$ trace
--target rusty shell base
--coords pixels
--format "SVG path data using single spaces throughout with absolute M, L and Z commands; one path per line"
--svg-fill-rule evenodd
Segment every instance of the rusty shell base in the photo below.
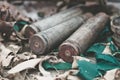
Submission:
M 73 60 L 73 56 L 80 55 L 82 53 L 84 53 L 87 48 L 94 42 L 97 37 L 97 36 L 105 27 L 106 22 L 109 20 L 109 16 L 104 13 L 100 13 L 95 16 L 87 20 L 88 21 L 84 24 L 78 29 L 65 41 L 59 46 L 59 54 L 58 52 L 59 57 L 61 57 L 64 61 L 68 62 L 72 62 Z
M 59 51 L 60 49 L 59 54 L 60 52 L 59 56 L 63 59 L 65 60 L 63 61 L 69 62 L 73 62 L 73 57 L 71 56 L 77 56 L 79 52 L 77 48 L 75 48 L 77 47 L 70 43 L 63 43 L 61 47 L 60 46 Z
M 47 44 L 47 43 L 43 37 L 41 36 L 37 37 L 39 36 L 33 36 L 35 37 L 31 37 L 29 43 L 31 44 L 29 45 L 32 50 L 33 53 L 35 53 L 38 55 L 43 53 Z M 40 53 L 38 54 L 36 53 Z

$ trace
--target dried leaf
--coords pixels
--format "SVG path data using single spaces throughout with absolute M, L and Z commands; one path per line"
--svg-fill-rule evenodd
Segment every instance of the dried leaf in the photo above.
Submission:
M 55 80 L 67 80 L 68 76 L 73 75 L 73 76 L 77 74 L 79 71 L 80 70 L 71 70 L 67 71 L 63 74 L 57 76 Z
M 12 54 L 12 51 L 4 46 L 1 42 L 0 45 L 0 51 L 1 49 L 0 56 L 0 62 L 4 61 L 11 52 Z
M 33 59 L 37 58 L 37 56 L 29 52 L 25 52 L 21 54 L 19 54 L 16 56 L 20 58 L 18 59 L 25 60 Z
M 11 44 L 7 47 L 11 50 L 12 50 L 13 53 L 17 54 L 18 52 L 21 48 L 20 46 Z
M 44 76 L 50 76 L 51 75 L 50 72 L 46 71 L 42 66 L 42 63 L 43 61 L 39 63 L 39 70 L 42 74 Z
M 6 78 L 3 78 L 0 74 L 0 80 L 10 80 Z
M 33 68 L 39 63 L 41 59 L 39 58 L 37 59 L 33 59 L 23 62 L 12 68 L 12 69 L 8 71 L 9 74 L 13 74 L 24 70 L 27 69 Z
M 80 77 L 69 75 L 67 78 L 67 80 L 83 80 L 79 78 Z
M 43 76 L 51 76 L 50 72 L 46 71 L 42 66 L 42 63 L 47 60 L 51 60 L 51 58 L 54 62 L 54 60 L 58 60 L 56 56 L 46 56 L 42 59 L 41 60 L 39 64 L 39 70 Z
M 49 80 L 47 79 L 52 80 L 56 80 L 54 78 L 49 76 L 50 77 L 46 77 L 37 75 L 33 75 L 34 79 L 35 80 Z
M 110 43 L 107 43 L 107 44 L 103 52 L 101 53 L 106 54 L 110 54 L 111 56 L 112 53 L 110 47 L 109 48 Z
M 115 74 L 116 74 L 115 77 L 116 80 L 120 80 L 120 69 L 118 69 Z
M 58 59 L 57 57 L 55 58 L 49 59 L 49 62 L 53 64 L 61 63 L 65 63 L 66 62 L 62 60 L 64 59 Z
M 26 72 L 28 71 L 23 71 L 23 72 L 15 74 L 14 80 L 25 80 Z
M 115 69 L 111 70 L 107 71 L 107 72 L 104 76 L 105 80 L 117 80 L 115 79 L 116 73 L 116 71 L 119 69 Z
M 2 61 L 2 66 L 5 67 L 9 66 L 11 62 L 14 57 L 15 56 L 10 55 Z

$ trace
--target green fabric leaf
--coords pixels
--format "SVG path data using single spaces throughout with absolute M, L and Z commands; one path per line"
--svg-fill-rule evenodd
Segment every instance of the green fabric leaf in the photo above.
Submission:
M 79 71 L 77 75 L 79 76 L 84 80 L 94 80 L 92 79 L 96 77 L 99 76 L 99 73 L 97 69 L 97 65 L 83 60 L 82 61 L 78 61 L 78 65 Z
M 116 68 L 120 68 L 120 62 L 117 60 L 118 59 L 110 55 L 100 54 L 98 55 L 96 55 L 97 64 L 100 70 L 108 71 L 109 70 Z
M 93 44 L 93 46 L 92 46 L 87 50 L 87 54 L 92 53 L 90 52 L 97 54 L 102 53 L 106 46 L 100 43 L 95 43 L 97 44 Z
M 93 53 L 97 54 L 101 54 L 104 50 L 106 46 L 106 45 L 103 44 L 105 43 L 96 43 L 94 44 L 88 49 L 86 53 L 88 54 L 92 52 Z M 110 43 L 109 47 L 112 52 L 113 53 L 117 51 L 118 51 L 114 44 L 113 45 L 112 40 L 113 39 L 109 38 L 107 39 L 107 43 L 104 44 Z
M 105 61 L 118 65 L 120 65 L 120 62 L 114 57 L 110 55 L 102 54 L 98 54 L 100 55 L 96 55 L 96 58 L 97 62 L 101 62 L 103 59 L 105 63 Z
M 97 77 L 101 75 L 101 74 L 104 75 L 106 71 L 111 70 L 116 68 L 120 68 L 120 62 L 114 57 L 110 55 L 106 55 L 101 53 L 102 54 L 96 54 L 96 58 L 97 62 L 96 64 L 90 62 L 84 61 L 78 61 L 78 64 L 79 72 L 80 73 L 76 74 L 85 80 L 92 80 Z
M 68 63 L 64 62 L 66 63 L 62 63 L 52 64 L 47 61 L 46 60 L 43 64 L 43 67 L 46 69 L 52 69 L 63 70 L 67 70 L 71 69 L 72 65 L 73 64 Z
M 17 21 L 14 25 L 13 27 L 15 31 L 19 31 L 18 32 L 22 30 L 22 29 L 26 24 L 30 24 L 28 22 L 20 20 L 21 21 Z
M 80 62 L 78 63 L 80 72 L 77 74 L 85 80 L 92 80 L 98 76 L 100 76 L 100 74 L 104 75 L 106 72 L 106 71 L 117 68 L 120 68 L 120 64 L 119 60 L 111 55 L 109 55 L 103 54 L 104 48 L 105 50 L 106 45 L 104 45 L 101 43 L 97 43 L 92 46 L 87 50 L 87 54 L 90 54 L 91 52 L 95 53 L 96 57 L 96 59 L 97 63 L 95 64 L 88 62 L 83 61 L 85 62 L 78 61 Z M 111 43 L 111 42 L 110 38 L 108 41 L 110 41 L 109 43 L 111 44 L 109 46 L 111 51 L 113 52 L 117 51 L 117 50 L 114 44 Z M 89 71 L 86 73 L 84 73 L 85 70 Z M 94 72 L 96 73 L 93 73 Z

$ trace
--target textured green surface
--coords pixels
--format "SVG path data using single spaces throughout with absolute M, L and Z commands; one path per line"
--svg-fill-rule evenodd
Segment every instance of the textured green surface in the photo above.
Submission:
M 24 21 L 20 20 L 22 21 L 17 21 L 14 26 L 15 27 L 13 27 L 15 31 L 19 31 L 18 32 L 22 30 L 22 29 L 26 24 L 30 24 L 28 22 Z
M 63 70 L 67 70 L 71 69 L 72 65 L 73 64 L 68 63 L 64 62 L 66 63 L 62 63 L 52 64 L 46 61 L 46 62 L 43 63 L 43 67 L 46 69 L 52 69 Z

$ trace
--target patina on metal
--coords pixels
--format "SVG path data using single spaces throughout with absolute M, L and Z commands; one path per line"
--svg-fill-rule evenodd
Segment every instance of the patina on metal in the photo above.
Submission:
M 72 18 L 81 14 L 82 14 L 83 11 L 79 8 L 81 6 L 78 6 L 71 8 L 58 13 L 52 16 L 48 17 L 44 19 L 34 23 L 28 26 L 25 30 L 25 35 L 28 39 L 29 38 L 34 34 L 38 32 L 43 31 L 50 28 L 55 26 L 59 24 Z
M 114 16 L 114 17 L 111 21 L 111 29 L 113 33 L 113 37 L 112 37 L 114 42 L 117 46 L 118 47 L 120 48 L 120 16 Z
M 109 18 L 109 16 L 104 13 L 100 13 L 95 16 L 91 18 L 84 24 L 75 32 L 64 42 L 59 46 L 59 55 L 64 61 L 71 62 L 73 61 L 73 57 L 71 56 L 76 56 L 82 53 L 84 53 L 87 48 L 94 42 L 97 37 L 97 36 L 105 27 L 105 25 Z
M 80 25 L 82 25 L 88 18 L 92 16 L 92 15 L 91 13 L 87 13 L 81 16 L 80 15 L 73 18 L 63 23 L 51 28 L 44 31 L 40 32 L 36 34 L 32 37 L 30 38 L 29 43 L 31 50 L 35 53 L 39 55 L 42 54 L 44 54 L 50 51 L 61 44 L 64 40 L 68 38 L 72 33 L 80 27 Z

